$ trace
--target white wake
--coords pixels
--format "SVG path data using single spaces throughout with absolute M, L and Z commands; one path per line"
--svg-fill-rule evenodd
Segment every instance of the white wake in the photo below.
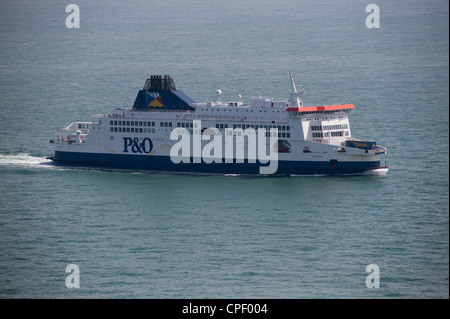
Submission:
M 43 157 L 39 157 L 30 155 L 30 154 L 23 153 L 21 154 L 14 154 L 8 155 L 0 154 L 0 166 L 12 166 L 31 167 L 35 167 L 51 163 L 52 161 Z

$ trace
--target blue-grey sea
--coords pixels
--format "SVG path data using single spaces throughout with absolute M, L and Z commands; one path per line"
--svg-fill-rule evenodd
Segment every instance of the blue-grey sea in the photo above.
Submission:
M 445 0 L 370 0 L 321 1 L 311 0 L 173 0 L 155 1 L 81 0 L 59 1 L 4 0 L 0 2 L 0 298 L 272 298 L 276 299 L 329 298 L 449 298 L 449 2 Z M 177 87 L 198 102 L 214 101 L 217 88 L 223 91 L 223 101 L 234 101 L 240 93 L 244 103 L 259 95 L 287 100 L 290 90 L 289 71 L 305 89 L 304 105 L 353 104 L 357 106 L 350 119 L 353 138 L 373 139 L 388 149 L 387 164 L 390 169 L 386 176 L 322 176 L 263 178 L 252 177 L 161 174 L 54 166 L 46 157 L 52 156 L 51 136 L 73 121 L 89 121 L 93 114 L 106 113 L 117 107 L 130 107 L 149 74 L 171 75 Z M 66 6 L 71 3 L 79 6 L 80 28 L 68 28 Z M 368 28 L 376 18 L 367 20 L 369 3 L 379 6 L 379 28 Z M 69 263 L 79 266 L 79 288 L 74 287 L 76 273 L 65 272 Z M 378 265 L 379 288 L 373 272 L 366 272 L 367 265 Z

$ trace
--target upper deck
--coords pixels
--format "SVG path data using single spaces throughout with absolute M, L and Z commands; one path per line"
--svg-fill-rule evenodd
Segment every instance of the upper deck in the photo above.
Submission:
M 182 97 L 183 103 L 188 103 L 189 109 L 166 105 L 162 107 L 157 105 L 163 101 L 160 95 L 164 92 L 177 92 L 173 81 L 170 77 L 150 76 L 140 94 L 149 95 L 153 94 L 153 100 L 148 106 L 136 107 L 136 102 L 132 109 L 115 109 L 112 113 L 97 115 L 96 118 L 109 118 L 112 132 L 129 123 L 133 126 L 140 123 L 132 120 L 156 122 L 154 125 L 166 128 L 184 127 L 194 120 L 200 120 L 209 126 L 223 128 L 231 127 L 235 128 L 260 127 L 268 128 L 274 125 L 285 125 L 287 134 L 287 127 L 293 132 L 297 132 L 296 137 L 302 140 L 308 140 L 321 143 L 339 145 L 351 137 L 350 129 L 348 121 L 348 115 L 355 106 L 351 104 L 320 106 L 304 106 L 302 99 L 304 92 L 303 88 L 297 89 L 291 73 L 291 82 L 292 90 L 289 99 L 283 101 L 259 96 L 251 99 L 249 103 L 242 103 L 240 94 L 237 101 L 231 102 L 222 102 L 222 91 L 216 90 L 216 102 L 196 103 L 182 92 L 171 97 Z M 174 99 L 175 103 L 180 103 L 179 99 Z M 128 120 L 123 123 L 122 119 Z
M 352 104 L 344 104 L 340 105 L 336 105 L 320 106 L 298 107 L 288 107 L 285 112 L 289 112 L 300 113 L 297 115 L 316 114 L 329 114 L 337 112 L 344 112 L 348 113 L 353 109 L 356 107 Z

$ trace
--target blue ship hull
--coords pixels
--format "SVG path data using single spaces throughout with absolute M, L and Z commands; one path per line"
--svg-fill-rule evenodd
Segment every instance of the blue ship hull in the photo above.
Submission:
M 50 158 L 57 163 L 82 166 L 112 168 L 169 172 L 188 173 L 219 174 L 237 174 L 260 175 L 259 169 L 262 164 L 258 163 L 213 163 L 209 164 L 205 163 L 184 163 L 176 164 L 172 162 L 170 156 L 151 156 L 133 155 L 69 152 L 55 151 L 55 156 Z M 358 162 L 304 161 L 278 161 L 278 167 L 276 175 L 314 175 L 319 174 L 332 175 L 359 174 L 376 169 L 382 168 L 379 161 Z

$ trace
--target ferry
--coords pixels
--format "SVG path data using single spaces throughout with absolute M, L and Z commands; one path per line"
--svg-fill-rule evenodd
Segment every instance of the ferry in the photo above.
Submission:
M 242 103 L 240 94 L 235 102 L 222 102 L 222 92 L 217 89 L 215 102 L 198 103 L 182 91 L 176 89 L 173 79 L 168 75 L 152 75 L 145 82 L 143 89 L 139 91 L 131 108 L 115 108 L 110 113 L 93 115 L 90 121 L 73 122 L 53 136 L 50 141 L 54 146 L 54 156 L 48 157 L 57 164 L 165 172 L 210 174 L 263 175 L 339 175 L 370 174 L 383 175 L 387 174 L 386 157 L 387 149 L 370 140 L 361 140 L 352 138 L 348 116 L 356 107 L 352 104 L 305 106 L 303 102 L 304 88 L 295 86 L 294 75 L 290 73 L 291 93 L 286 101 L 263 97 L 252 98 L 249 103 Z

